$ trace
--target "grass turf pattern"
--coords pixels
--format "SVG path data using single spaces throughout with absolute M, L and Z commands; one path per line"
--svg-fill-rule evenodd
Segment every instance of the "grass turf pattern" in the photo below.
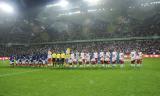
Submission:
M 142 68 L 138 69 L 134 69 L 129 67 L 129 62 L 126 62 L 125 67 L 124 69 L 117 68 L 115 69 L 109 68 L 111 69 L 100 68 L 78 69 L 63 69 L 41 68 L 25 68 L 20 67 L 10 68 L 9 66 L 9 62 L 4 62 L 0 61 L 0 96 L 159 96 L 160 94 L 160 59 L 158 58 L 147 58 L 149 59 L 144 59 L 143 66 Z

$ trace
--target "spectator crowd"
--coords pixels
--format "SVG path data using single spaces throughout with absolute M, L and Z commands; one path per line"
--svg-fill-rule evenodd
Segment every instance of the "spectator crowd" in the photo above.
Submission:
M 136 50 L 138 49 L 142 51 L 144 55 L 145 54 L 160 54 L 160 40 L 133 40 L 129 41 L 111 41 L 97 42 L 93 42 L 69 43 L 53 44 L 47 45 L 31 45 L 26 47 L 24 46 L 12 46 L 8 47 L 2 46 L 0 48 L 0 56 L 20 55 L 24 55 L 39 54 L 47 54 L 48 50 L 50 50 L 56 52 L 65 52 L 68 47 L 69 49 L 70 47 L 71 51 L 77 52 L 76 51 L 80 52 L 83 51 L 92 52 L 97 51 L 97 52 L 109 50 L 114 50 L 114 49 L 118 50 L 122 50 L 125 54 L 130 54 L 130 53 L 132 49 Z

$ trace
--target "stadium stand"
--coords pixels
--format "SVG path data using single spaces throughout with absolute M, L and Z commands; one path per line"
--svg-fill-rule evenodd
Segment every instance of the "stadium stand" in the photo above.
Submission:
M 74 51 L 78 51 L 81 52 L 83 50 L 89 51 L 89 52 L 105 50 L 110 49 L 122 49 L 125 53 L 126 54 L 130 54 L 128 53 L 132 50 L 130 49 L 140 49 L 145 54 L 160 54 L 160 40 L 116 40 L 118 41 L 112 40 L 114 41 L 95 41 L 81 42 L 83 41 L 76 43 L 72 42 L 68 43 L 64 42 L 53 44 L 42 43 L 42 44 L 26 46 L 22 45 L 17 45 L 15 46 L 13 45 L 9 47 L 3 46 L 1 45 L 0 51 L 0 55 L 3 56 L 10 56 L 11 54 L 14 55 L 34 54 L 46 54 L 49 49 L 54 50 L 58 52 L 60 52 L 64 51 L 68 48 L 70 48 Z

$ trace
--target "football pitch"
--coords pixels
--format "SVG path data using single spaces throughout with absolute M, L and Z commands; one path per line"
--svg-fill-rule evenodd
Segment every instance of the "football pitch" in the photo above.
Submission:
M 150 58 L 148 59 L 144 59 L 143 66 L 141 69 L 134 69 L 129 67 L 129 62 L 126 62 L 126 65 L 124 69 L 117 68 L 115 69 L 110 68 L 110 69 L 99 68 L 87 69 L 63 69 L 41 68 L 22 68 L 18 67 L 14 68 L 10 68 L 8 62 L 4 62 L 0 61 L 0 96 L 160 96 L 160 59 L 158 58 Z

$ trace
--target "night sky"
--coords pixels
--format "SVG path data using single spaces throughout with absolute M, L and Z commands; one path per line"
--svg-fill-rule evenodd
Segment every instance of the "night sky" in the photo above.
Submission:
M 22 12 L 25 12 L 33 9 L 38 7 L 42 7 L 49 3 L 52 3 L 57 1 L 59 0 L 0 0 L 0 2 L 4 2 L 2 1 L 7 2 L 14 4 L 16 8 Z

